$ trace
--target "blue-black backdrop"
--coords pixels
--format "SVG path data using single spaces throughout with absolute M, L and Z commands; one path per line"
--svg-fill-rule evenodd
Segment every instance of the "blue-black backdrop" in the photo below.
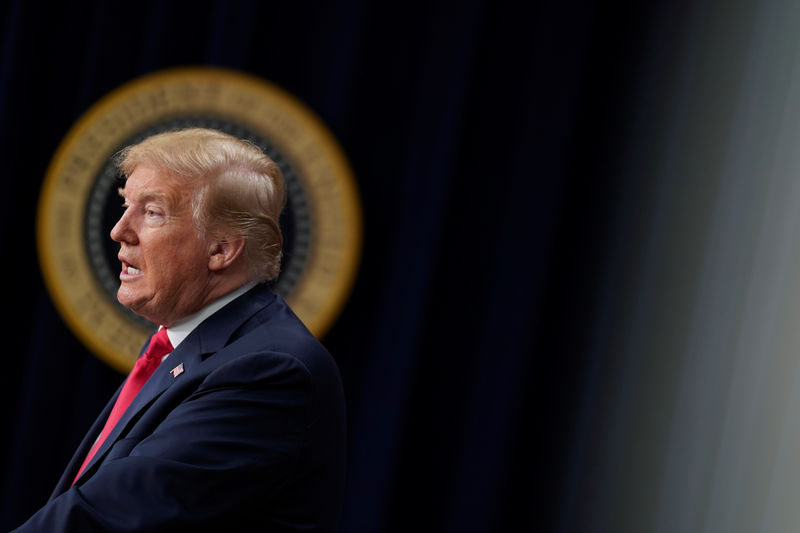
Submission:
M 2 393 L 4 435 L 0 443 L 1 528 L 13 528 L 43 504 L 82 435 L 123 377 L 83 349 L 57 314 L 42 281 L 35 249 L 35 215 L 42 178 L 55 148 L 76 119 L 107 92 L 140 75 L 175 66 L 218 65 L 252 73 L 283 86 L 311 107 L 335 133 L 352 163 L 365 209 L 364 255 L 356 285 L 344 311 L 324 340 L 340 365 L 346 390 L 349 422 L 349 471 L 341 530 L 350 532 L 564 530 L 581 505 L 571 492 L 570 461 L 576 449 L 587 446 L 583 398 L 601 361 L 591 346 L 602 320 L 595 304 L 608 285 L 616 212 L 646 198 L 647 179 L 623 173 L 631 124 L 646 114 L 639 94 L 656 69 L 670 70 L 670 38 L 683 28 L 680 3 L 534 2 L 416 0 L 394 3 L 341 0 L 327 2 L 196 0 L 189 2 L 136 2 L 8 0 L 0 8 L 0 234 L 4 307 Z

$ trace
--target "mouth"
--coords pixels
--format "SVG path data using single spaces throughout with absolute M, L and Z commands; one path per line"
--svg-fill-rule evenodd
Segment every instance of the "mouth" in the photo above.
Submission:
M 141 276 L 143 272 L 139 269 L 134 266 L 123 259 L 121 259 L 122 267 L 120 275 L 120 279 L 124 280 L 135 277 Z

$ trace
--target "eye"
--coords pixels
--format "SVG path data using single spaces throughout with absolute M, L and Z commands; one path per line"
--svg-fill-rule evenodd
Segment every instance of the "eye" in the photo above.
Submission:
M 165 211 L 158 206 L 145 206 L 142 211 L 145 220 L 152 224 L 162 224 L 165 220 Z
M 143 206 L 143 211 L 146 217 L 150 218 L 155 217 L 163 216 L 163 210 L 159 206 L 150 204 Z

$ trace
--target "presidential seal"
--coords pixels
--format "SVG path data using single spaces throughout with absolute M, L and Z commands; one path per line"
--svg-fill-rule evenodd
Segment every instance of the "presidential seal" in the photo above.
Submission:
M 163 71 L 134 80 L 109 94 L 87 111 L 70 130 L 55 153 L 46 174 L 38 207 L 37 237 L 40 262 L 45 282 L 58 310 L 75 335 L 94 353 L 121 372 L 127 372 L 154 326 L 115 301 L 119 282 L 118 246 L 108 235 L 122 211 L 117 191 L 122 182 L 110 159 L 122 148 L 155 133 L 192 126 L 218 129 L 256 144 L 280 166 L 287 182 L 288 202 L 280 221 L 285 239 L 282 272 L 272 288 L 284 297 L 315 335 L 322 337 L 340 313 L 354 281 L 361 253 L 361 206 L 351 168 L 335 138 L 315 114 L 284 90 L 264 80 L 239 72 L 214 68 L 185 68 Z

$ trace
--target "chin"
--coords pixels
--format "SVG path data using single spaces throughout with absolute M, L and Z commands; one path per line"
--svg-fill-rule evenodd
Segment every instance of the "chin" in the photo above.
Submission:
M 120 288 L 117 293 L 117 301 L 123 306 L 133 311 L 134 303 L 130 296 Z
M 117 294 L 117 299 L 120 304 L 134 313 L 149 319 L 145 314 L 144 303 L 141 299 L 134 298 L 131 295 L 124 292 L 120 289 Z

